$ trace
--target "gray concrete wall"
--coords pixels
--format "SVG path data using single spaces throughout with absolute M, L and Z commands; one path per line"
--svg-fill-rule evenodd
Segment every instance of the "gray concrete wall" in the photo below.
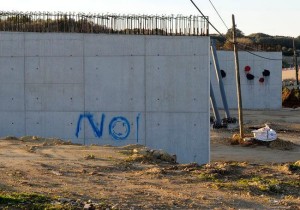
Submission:
M 248 109 L 272 110 L 281 109 L 282 105 L 282 97 L 281 93 L 282 87 L 282 56 L 281 52 L 254 52 L 257 54 L 264 57 L 275 59 L 281 59 L 279 60 L 269 60 L 258 57 L 243 51 L 239 51 L 239 57 L 242 98 L 243 108 Z M 233 51 L 217 51 L 220 67 L 222 69 L 226 72 L 226 76 L 223 80 L 229 108 L 233 109 L 237 109 L 237 103 L 235 71 L 234 56 Z M 215 95 L 219 108 L 223 108 L 223 104 L 221 100 L 220 90 L 217 84 L 215 69 L 212 60 L 211 63 L 211 78 Z M 245 67 L 250 65 L 251 69 L 249 72 L 256 77 L 252 80 L 248 80 L 246 77 Z M 270 71 L 270 76 L 264 78 L 262 74 L 265 68 Z M 263 77 L 264 81 L 263 83 L 259 82 L 260 77 Z
M 177 155 L 178 161 L 184 163 L 191 162 L 206 163 L 209 159 L 209 37 L 183 37 L 108 35 L 41 33 L 2 33 L 0 35 L 0 136 L 21 136 L 30 135 L 60 138 L 83 144 L 108 144 L 118 146 L 130 144 L 143 144 L 155 149 L 161 149 Z

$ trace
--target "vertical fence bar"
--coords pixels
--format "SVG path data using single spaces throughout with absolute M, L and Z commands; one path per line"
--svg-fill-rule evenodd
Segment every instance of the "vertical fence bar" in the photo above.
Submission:
M 202 16 L 183 16 L 179 15 L 175 16 L 173 15 L 169 16 L 147 15 L 131 15 L 109 14 L 91 14 L 93 13 L 86 14 L 82 13 L 42 12 L 10 12 L 0 11 L 0 31 L 13 31 L 36 32 L 65 32 L 70 33 L 74 32 L 81 33 L 107 33 L 130 34 L 155 35 L 193 35 L 195 36 L 208 35 L 208 23 Z

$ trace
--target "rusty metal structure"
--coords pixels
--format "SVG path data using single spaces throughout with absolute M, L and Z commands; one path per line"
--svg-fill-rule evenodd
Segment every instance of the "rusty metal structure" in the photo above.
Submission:
M 119 34 L 155 35 L 194 36 L 209 36 L 209 25 L 206 18 L 200 16 L 185 16 L 179 15 L 175 16 L 139 15 L 100 14 L 68 13 L 54 12 L 22 12 L 14 11 L 10 12 L 4 11 L 0 11 L 0 31 L 32 32 L 56 32 L 79 33 L 96 33 Z

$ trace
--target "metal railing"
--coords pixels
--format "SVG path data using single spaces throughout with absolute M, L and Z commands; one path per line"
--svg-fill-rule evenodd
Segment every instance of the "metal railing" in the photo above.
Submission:
M 0 31 L 36 32 L 57 32 L 80 33 L 94 33 L 129 34 L 156 35 L 180 35 L 209 36 L 209 25 L 204 17 L 200 16 L 184 16 L 180 15 L 174 16 L 175 15 L 168 16 L 146 15 L 128 15 L 106 14 L 95 14 L 73 13 L 65 13 L 57 12 L 53 13 L 49 12 L 12 12 L 0 11 Z

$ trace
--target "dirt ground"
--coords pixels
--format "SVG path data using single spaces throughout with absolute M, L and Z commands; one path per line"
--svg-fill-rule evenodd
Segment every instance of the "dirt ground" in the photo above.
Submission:
M 282 143 L 274 146 L 258 145 L 243 146 L 230 144 L 229 140 L 233 134 L 238 132 L 237 128 L 215 130 L 211 130 L 211 163 L 201 166 L 193 163 L 184 165 L 165 161 L 161 158 L 153 157 L 144 154 L 145 149 L 140 146 L 134 145 L 123 147 L 73 145 L 56 139 L 45 139 L 36 137 L 10 138 L 0 140 L 0 207 L 8 209 L 81 209 L 142 209 L 299 209 L 300 203 L 300 163 L 295 161 L 300 161 L 300 108 L 295 109 L 283 109 L 279 111 L 244 111 L 244 117 L 245 129 L 247 133 L 268 123 L 277 133 Z M 236 111 L 232 111 L 232 116 L 237 117 Z M 36 198 L 43 195 L 42 199 Z

